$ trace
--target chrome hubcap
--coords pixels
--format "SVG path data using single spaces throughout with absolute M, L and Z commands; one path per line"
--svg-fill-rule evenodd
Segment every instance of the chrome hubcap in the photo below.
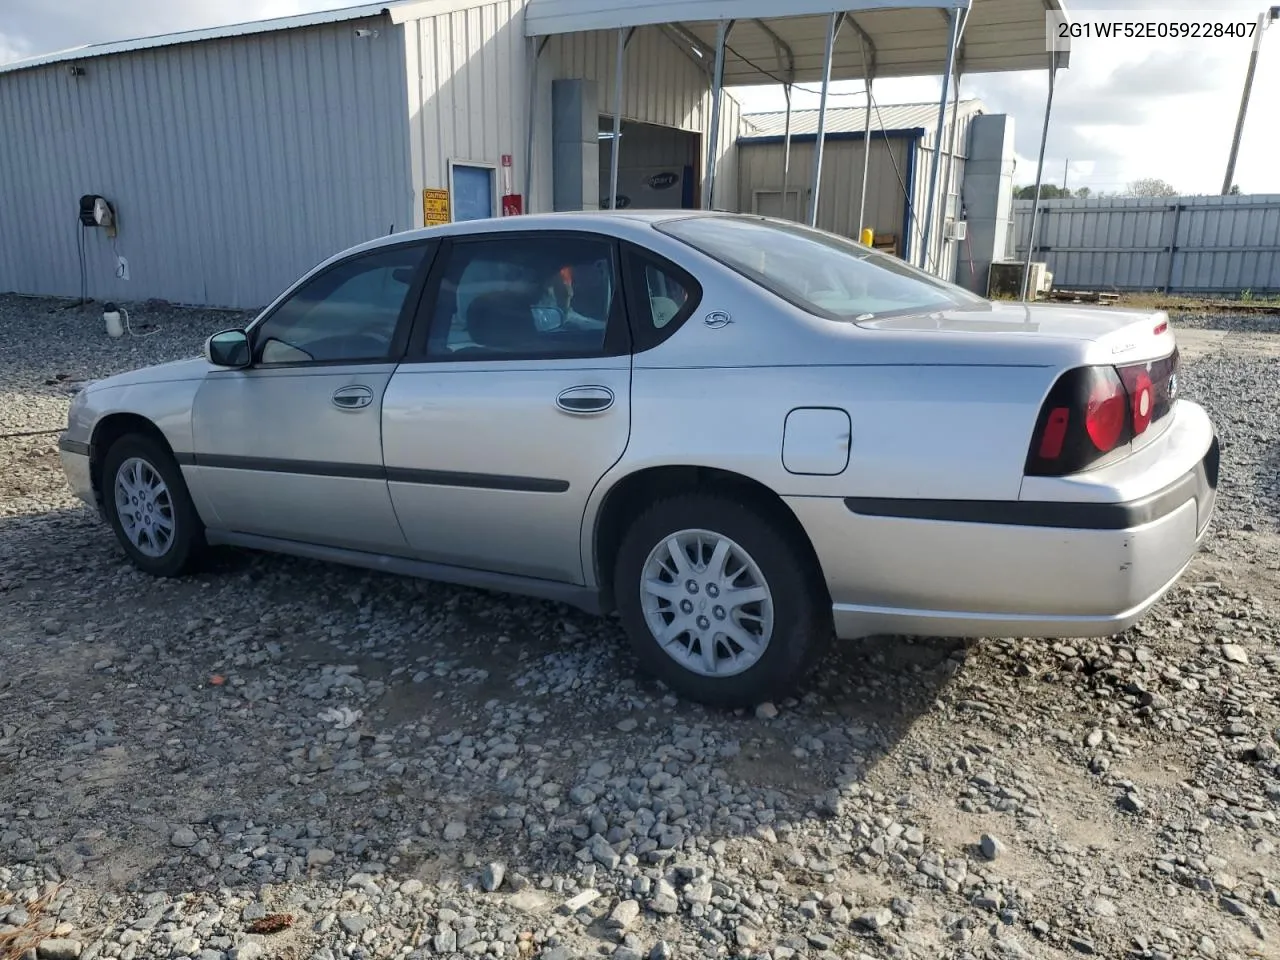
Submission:
M 171 547 L 175 530 L 173 503 L 167 486 L 157 470 L 148 462 L 140 458 L 130 458 L 121 464 L 115 477 L 115 506 L 121 525 L 130 542 L 144 555 L 155 558 L 163 556 Z
M 727 677 L 741 673 L 757 663 L 771 640 L 774 622 L 774 609 L 771 592 L 757 564 L 743 548 L 725 536 L 705 530 L 686 530 L 673 534 L 653 548 L 644 565 L 640 587 L 642 606 L 649 631 L 665 652 L 686 669 L 703 676 Z

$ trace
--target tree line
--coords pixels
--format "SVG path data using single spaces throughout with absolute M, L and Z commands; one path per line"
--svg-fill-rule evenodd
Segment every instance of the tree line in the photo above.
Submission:
M 1143 178 L 1130 183 L 1122 190 L 1109 192 L 1095 191 L 1085 185 L 1072 191 L 1048 182 L 1041 185 L 1041 200 L 1061 199 L 1116 198 L 1130 198 L 1175 197 L 1183 194 L 1173 186 L 1160 178 Z M 1016 188 L 1014 194 L 1015 199 L 1035 200 L 1035 186 L 1032 184 Z M 1233 185 L 1230 191 L 1230 195 L 1240 195 L 1241 191 L 1239 185 Z

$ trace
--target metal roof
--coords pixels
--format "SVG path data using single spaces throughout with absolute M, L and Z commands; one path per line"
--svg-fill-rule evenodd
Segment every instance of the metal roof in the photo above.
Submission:
M 61 62 L 80 61 L 96 57 L 166 46 L 298 28 L 389 15 L 393 23 L 400 23 L 428 13 L 438 13 L 477 5 L 481 0 L 385 0 L 385 2 L 354 6 L 299 15 L 254 21 L 112 42 L 89 44 L 1 64 L 0 74 Z
M 939 107 L 938 102 L 889 105 L 881 105 L 871 111 L 872 130 L 906 130 L 921 129 L 931 132 L 937 125 Z M 739 140 L 748 142 L 755 138 L 784 137 L 786 129 L 786 113 L 782 111 L 744 113 L 741 118 L 745 129 Z M 825 134 L 862 133 L 866 127 L 866 106 L 827 108 Z M 791 115 L 791 132 L 793 136 L 817 135 L 819 110 L 792 110 Z M 958 103 L 960 117 L 982 112 L 983 105 L 980 99 L 963 99 Z
M 713 61 L 718 21 L 735 21 L 726 46 L 724 86 L 821 82 L 829 14 L 843 12 L 846 19 L 837 40 L 832 65 L 832 80 L 940 75 L 945 72 L 949 41 L 947 10 L 969 8 L 958 64 L 964 74 L 1049 69 L 1046 14 L 1053 11 L 1067 16 L 1064 0 L 791 0 L 784 5 L 775 0 L 528 0 L 524 31 L 530 36 L 664 24 L 683 38 L 709 68 Z M 1057 52 L 1058 67 L 1069 65 L 1069 51 Z

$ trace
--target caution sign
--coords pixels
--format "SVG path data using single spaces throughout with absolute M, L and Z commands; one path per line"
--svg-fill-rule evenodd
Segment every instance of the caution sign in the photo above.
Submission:
M 423 212 L 424 226 L 429 226 L 451 222 L 450 201 L 450 195 L 448 189 L 428 188 L 423 190 Z

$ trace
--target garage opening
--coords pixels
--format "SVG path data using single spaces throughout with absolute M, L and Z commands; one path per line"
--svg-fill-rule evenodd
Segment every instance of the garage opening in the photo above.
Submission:
M 696 209 L 700 201 L 698 166 L 701 137 L 696 133 L 664 126 L 624 120 L 621 126 L 621 134 L 616 144 L 619 149 L 617 209 Z M 599 123 L 600 208 L 610 208 L 609 189 L 614 142 L 613 116 L 600 115 Z

